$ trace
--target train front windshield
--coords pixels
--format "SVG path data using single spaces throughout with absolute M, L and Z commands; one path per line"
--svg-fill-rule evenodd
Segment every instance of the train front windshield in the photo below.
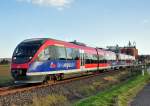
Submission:
M 25 63 L 30 61 L 39 48 L 41 46 L 38 44 L 20 44 L 15 50 L 13 56 L 13 61 L 12 59 L 13 63 L 21 63 L 19 64 Z

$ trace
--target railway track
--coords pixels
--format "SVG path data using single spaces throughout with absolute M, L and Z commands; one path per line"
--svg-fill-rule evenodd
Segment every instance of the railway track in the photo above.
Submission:
M 0 96 L 6 95 L 8 94 L 12 94 L 14 93 L 27 91 L 32 90 L 35 88 L 40 88 L 49 86 L 54 85 L 62 84 L 77 80 L 80 80 L 92 77 L 99 76 L 99 75 L 103 76 L 107 75 L 106 76 L 111 74 L 116 73 L 121 70 L 116 70 L 118 71 L 107 71 L 103 73 L 97 73 L 84 75 L 70 78 L 67 78 L 60 81 L 49 81 L 45 84 L 18 84 L 6 87 L 4 87 L 0 88 Z
M 42 84 L 16 84 L 11 86 L 5 87 L 0 88 L 0 96 L 7 95 L 7 94 L 11 94 L 19 92 L 29 91 L 34 89 L 37 88 L 47 87 L 53 85 L 57 85 L 66 83 L 77 80 L 80 80 L 92 77 L 99 76 L 103 77 L 109 75 L 116 73 L 118 73 L 118 71 L 122 71 L 127 69 L 121 69 L 119 70 L 115 70 L 111 71 L 113 70 L 106 71 L 102 73 L 98 72 L 100 73 L 92 73 L 78 76 L 66 78 L 60 81 L 56 81 L 52 80 L 47 82 L 48 83 Z
M 9 91 L 10 93 L 10 91 L 15 89 L 19 89 L 23 87 L 27 87 L 29 85 L 25 84 L 13 84 L 15 85 L 11 85 L 6 87 L 1 87 L 0 90 L 0 95 L 4 93 Z

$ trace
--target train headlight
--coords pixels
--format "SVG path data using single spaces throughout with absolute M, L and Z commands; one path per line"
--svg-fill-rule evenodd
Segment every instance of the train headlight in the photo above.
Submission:
M 32 56 L 30 56 L 29 59 L 32 59 Z
M 13 60 L 16 60 L 16 57 L 14 57 Z

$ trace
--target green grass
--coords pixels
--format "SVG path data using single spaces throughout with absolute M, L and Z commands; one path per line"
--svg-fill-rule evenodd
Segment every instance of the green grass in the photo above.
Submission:
M 0 65 L 0 85 L 2 85 L 2 84 L 10 82 L 11 79 L 12 81 L 12 79 L 10 71 L 10 65 L 8 64 L 9 65 L 5 64 L 7 65 Z
M 147 73 L 145 76 L 140 75 L 136 76 L 125 82 L 121 84 L 114 86 L 113 86 L 109 89 L 101 93 L 96 94 L 98 95 L 92 96 L 90 97 L 82 100 L 76 103 L 75 106 L 111 106 L 115 105 L 122 106 L 127 106 L 128 102 L 134 97 L 136 96 L 136 95 L 144 86 L 150 79 L 150 77 Z

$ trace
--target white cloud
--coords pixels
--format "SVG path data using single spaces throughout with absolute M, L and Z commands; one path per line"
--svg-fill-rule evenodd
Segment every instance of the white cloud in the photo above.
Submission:
M 42 6 L 49 6 L 56 7 L 61 10 L 62 9 L 69 6 L 74 0 L 17 0 L 17 1 L 30 3 Z

